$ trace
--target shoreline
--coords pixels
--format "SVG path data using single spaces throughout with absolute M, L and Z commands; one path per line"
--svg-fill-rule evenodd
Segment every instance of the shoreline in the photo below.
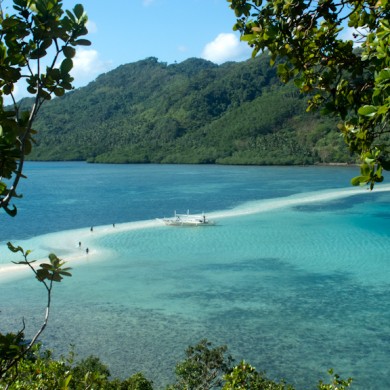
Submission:
M 161 226 L 156 220 L 130 222 L 113 225 L 104 225 L 93 227 L 93 231 L 90 227 L 52 233 L 13 243 L 16 246 L 20 246 L 26 251 L 31 247 L 33 248 L 28 258 L 30 261 L 35 260 L 33 264 L 34 268 L 38 268 L 39 264 L 49 262 L 48 257 L 50 253 L 54 253 L 62 260 L 66 262 L 66 266 L 73 268 L 73 265 L 81 264 L 86 261 L 102 261 L 109 251 L 99 246 L 98 239 L 104 236 L 144 228 L 148 228 Z M 8 256 L 10 260 L 6 263 L 0 263 L 0 281 L 10 281 L 27 277 L 29 274 L 34 277 L 32 270 L 26 265 L 12 263 L 24 260 L 21 254 L 8 251 Z M 34 257 L 34 251 L 47 253 Z

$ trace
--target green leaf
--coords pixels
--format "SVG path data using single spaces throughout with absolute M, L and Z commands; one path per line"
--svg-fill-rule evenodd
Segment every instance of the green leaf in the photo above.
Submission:
M 69 19 L 67 19 L 74 23 L 76 22 L 75 16 L 68 10 L 65 11 Z M 69 30 L 70 28 L 70 26 L 72 23 L 69 26 Z
M 65 94 L 65 90 L 62 88 L 57 88 L 54 90 L 54 94 L 58 97 L 60 97 L 64 95 Z
M 256 36 L 255 34 L 246 34 L 242 36 L 241 37 L 241 41 L 248 42 L 252 41 Z
M 1 24 L 3 28 L 8 29 L 6 28 L 11 28 L 17 26 L 19 23 L 19 21 L 13 18 L 7 18 L 3 20 Z
M 48 38 L 44 40 L 41 45 L 40 48 L 45 50 L 49 48 L 52 44 L 52 40 L 49 38 Z
M 76 50 L 72 47 L 68 46 L 64 46 L 63 49 L 64 56 L 67 58 L 73 58 L 75 56 L 76 52 Z
M 370 164 L 374 161 L 373 160 L 369 161 L 371 160 L 367 158 L 365 160 L 365 164 L 362 164 L 360 168 L 361 172 L 361 175 L 365 177 L 369 177 L 371 172 L 372 168 L 369 164 Z
M 375 106 L 370 105 L 366 105 L 362 107 L 358 110 L 359 115 L 371 117 L 375 116 L 375 115 L 377 112 L 378 108 Z
M 382 69 L 379 73 L 378 77 L 375 79 L 379 82 L 381 82 L 385 81 L 390 80 L 390 69 L 388 68 Z
M 53 281 L 58 282 L 60 282 L 63 278 L 57 273 L 56 273 L 52 275 L 50 279 Z
M 368 176 L 358 176 L 351 179 L 351 184 L 355 186 L 361 185 L 365 185 L 366 184 L 370 181 L 370 177 Z
M 80 4 L 76 4 L 73 10 L 75 15 L 78 18 L 76 19 L 81 19 L 84 15 L 84 9 L 82 5 Z
M 356 186 L 360 185 L 360 176 L 356 177 L 355 177 L 351 179 L 351 184 L 354 186 Z
M 71 83 L 67 82 L 62 82 L 61 81 L 60 86 L 66 90 L 71 90 L 73 87 Z
M 73 275 L 69 272 L 65 271 L 60 271 L 59 273 L 64 276 L 68 276 L 70 277 Z
M 65 58 L 62 62 L 60 68 L 61 73 L 64 74 L 69 73 L 70 71 L 73 67 L 73 61 L 69 58 Z
M 31 86 L 29 86 L 28 85 L 27 90 L 30 94 L 35 94 L 37 93 L 37 89 Z
M 36 272 L 36 278 L 40 281 L 42 281 L 49 278 L 50 277 L 50 273 L 47 270 L 43 269 L 38 269 Z
M 17 212 L 17 208 L 13 205 L 11 210 L 8 206 L 3 206 L 3 208 L 9 216 L 14 217 L 16 216 Z
M 39 48 L 31 52 L 30 57 L 32 59 L 38 59 L 43 57 L 46 56 L 47 53 L 46 50 L 42 47 Z
M 381 115 L 386 114 L 389 110 L 389 106 L 388 106 L 385 105 L 381 106 L 378 108 L 377 115 Z
M 54 253 L 50 253 L 49 256 L 48 256 L 51 262 L 52 263 L 60 260 L 58 258 Z
M 41 266 L 40 267 L 45 270 L 52 270 L 52 268 L 53 268 L 51 264 L 43 263 L 39 265 Z
M 20 252 L 24 253 L 24 252 L 23 248 L 19 246 L 17 247 L 16 247 L 10 242 L 8 242 L 7 245 L 9 250 L 13 252 L 14 253 Z
M 85 39 L 80 39 L 73 42 L 74 47 L 75 46 L 79 45 L 80 46 L 90 46 L 91 44 L 91 42 L 89 40 Z

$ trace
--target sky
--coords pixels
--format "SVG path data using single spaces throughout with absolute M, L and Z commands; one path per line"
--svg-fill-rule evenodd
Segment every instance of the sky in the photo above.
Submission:
M 78 2 L 82 4 L 88 16 L 88 26 L 89 34 L 85 37 L 90 40 L 92 45 L 88 47 L 77 47 L 77 54 L 74 60 L 74 68 L 71 73 L 75 79 L 74 83 L 75 87 L 84 86 L 101 74 L 116 68 L 121 65 L 138 61 L 150 57 L 155 57 L 161 62 L 171 63 L 180 62 L 192 57 L 203 58 L 218 64 L 228 61 L 242 61 L 251 57 L 251 51 L 247 44 L 240 41 L 239 34 L 232 29 L 236 19 L 226 0 L 63 0 L 64 9 L 73 9 Z M 10 0 L 3 0 L 3 9 L 8 5 L 6 12 L 13 13 Z M 23 91 L 19 89 L 17 98 L 22 97 Z
M 219 64 L 229 61 L 243 61 L 251 57 L 251 50 L 245 42 L 240 42 L 239 32 L 233 32 L 233 26 L 236 20 L 234 12 L 229 8 L 228 0 L 63 0 L 64 9 L 73 9 L 77 3 L 82 3 L 88 16 L 88 26 L 89 34 L 85 37 L 93 43 L 88 47 L 77 47 L 77 54 L 74 60 L 74 67 L 71 73 L 75 79 L 74 84 L 76 88 L 81 87 L 96 79 L 99 75 L 114 69 L 121 65 L 138 61 L 150 57 L 155 57 L 161 62 L 171 63 L 180 62 L 192 57 L 203 58 Z M 3 0 L 3 7 L 7 12 L 12 13 L 11 0 Z M 17 100 L 25 95 L 24 88 L 18 88 L 17 93 Z
M 75 70 L 73 75 L 78 83 L 84 84 L 94 79 L 97 75 L 117 67 L 123 64 L 135 62 L 150 57 L 156 57 L 159 61 L 169 63 L 180 62 L 191 57 L 204 58 L 219 64 L 230 60 L 239 61 L 249 58 L 251 54 L 250 49 L 244 42 L 240 42 L 239 33 L 233 32 L 232 28 L 235 22 L 235 16 L 226 0 L 112 0 L 108 1 L 100 0 L 64 0 L 64 7 L 71 10 L 77 2 L 82 3 L 88 16 L 88 38 L 92 43 L 91 47 L 79 49 L 75 62 Z

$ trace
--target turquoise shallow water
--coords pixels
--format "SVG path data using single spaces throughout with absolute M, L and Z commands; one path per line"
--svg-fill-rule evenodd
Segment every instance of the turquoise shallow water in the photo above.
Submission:
M 301 389 L 313 388 L 332 366 L 339 374 L 355 377 L 354 387 L 358 389 L 389 388 L 390 332 L 389 191 L 351 192 L 347 182 L 357 171 L 350 168 L 287 168 L 188 166 L 95 166 L 59 163 L 55 164 L 31 164 L 30 182 L 19 215 L 11 224 L 2 216 L 8 232 L 2 231 L 2 242 L 11 239 L 34 248 L 38 258 L 59 247 L 63 258 L 77 255 L 72 278 L 56 288 L 51 322 L 41 341 L 47 346 L 65 354 L 72 342 L 80 355 L 97 354 L 109 365 L 114 376 L 127 376 L 141 370 L 160 387 L 172 380 L 175 363 L 182 358 L 184 349 L 206 337 L 216 345 L 227 344 L 235 360 L 245 359 L 274 378 L 284 378 Z M 29 329 L 42 318 L 44 293 L 30 277 L 11 281 L 3 280 L 0 285 L 1 307 L 1 331 L 14 328 L 25 316 Z M 184 212 L 188 208 L 196 212 L 207 211 L 217 222 L 216 227 L 192 228 L 173 228 L 162 226 L 153 218 L 172 215 L 174 209 Z M 49 193 L 41 193 L 35 188 L 43 180 L 51 184 Z M 0 263 L 10 261 L 6 252 L 2 249 Z M 88 256 L 83 252 L 86 245 L 92 250 Z M 82 236 L 82 249 L 76 248 Z

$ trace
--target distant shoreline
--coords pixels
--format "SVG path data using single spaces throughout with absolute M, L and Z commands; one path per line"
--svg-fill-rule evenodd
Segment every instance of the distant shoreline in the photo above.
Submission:
M 357 167 L 361 166 L 357 163 L 337 162 L 322 163 L 324 162 L 316 162 L 312 164 L 244 164 L 246 163 L 238 164 L 234 164 L 214 162 L 204 163 L 192 163 L 178 162 L 174 163 L 170 162 L 123 162 L 107 162 L 91 161 L 87 159 L 74 160 L 62 159 L 53 159 L 49 160 L 43 159 L 31 159 L 25 158 L 30 163 L 81 163 L 103 165 L 135 165 L 133 166 L 142 165 L 187 165 L 204 166 L 208 165 L 213 166 L 223 166 L 230 167 L 228 166 L 247 167 L 318 167 Z

